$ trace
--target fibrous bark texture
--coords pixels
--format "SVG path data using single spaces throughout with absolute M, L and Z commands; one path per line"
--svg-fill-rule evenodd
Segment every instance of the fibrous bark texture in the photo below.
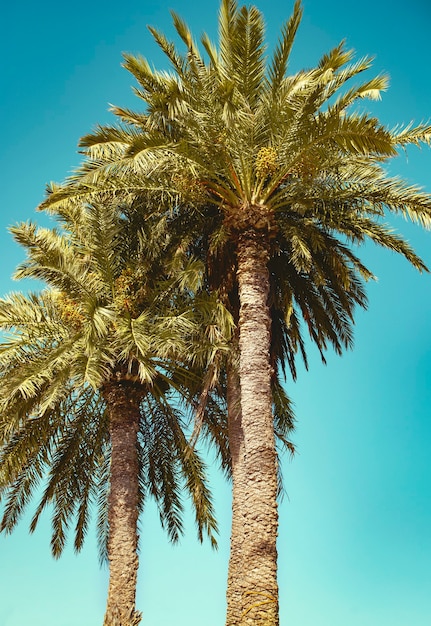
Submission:
M 232 483 L 232 517 L 227 592 L 227 617 L 226 621 L 228 625 L 240 623 L 243 610 L 242 604 L 243 590 L 242 580 L 243 568 L 242 551 L 243 547 L 244 511 L 243 501 L 246 485 L 245 462 L 240 393 L 240 384 L 237 359 L 235 358 L 238 347 L 238 342 L 234 341 L 234 354 L 227 368 L 227 397 L 229 444 L 231 459 Z
M 138 565 L 137 545 L 138 541 L 137 529 L 139 497 L 139 475 L 137 441 L 137 436 L 139 425 L 139 405 L 144 394 L 139 384 L 121 381 L 105 385 L 103 392 L 108 408 L 110 421 L 111 455 L 110 490 L 108 508 L 109 533 L 108 546 L 108 555 L 110 572 L 107 607 L 105 617 L 104 626 L 129 626 L 140 623 L 140 615 L 135 610 L 135 605 Z
M 277 499 L 277 467 L 272 408 L 270 352 L 270 313 L 267 302 L 269 290 L 268 255 L 268 236 L 264 231 L 250 230 L 239 236 L 237 252 L 240 307 L 239 332 L 241 403 L 244 443 L 245 489 L 239 505 L 243 511 L 242 564 L 242 609 L 240 619 L 236 618 L 227 626 L 278 626 L 277 550 L 276 545 L 278 522 Z

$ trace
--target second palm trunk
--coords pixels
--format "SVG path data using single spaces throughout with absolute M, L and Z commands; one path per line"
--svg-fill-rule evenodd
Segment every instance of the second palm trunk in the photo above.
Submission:
M 104 626 L 131 626 L 140 622 L 139 615 L 135 610 L 135 603 L 138 567 L 137 546 L 138 542 L 137 525 L 139 510 L 139 473 L 137 439 L 142 393 L 138 386 L 124 381 L 105 385 L 104 396 L 107 402 L 110 422 L 111 456 L 110 489 L 108 509 L 109 529 L 108 553 L 110 572 L 108 598 Z

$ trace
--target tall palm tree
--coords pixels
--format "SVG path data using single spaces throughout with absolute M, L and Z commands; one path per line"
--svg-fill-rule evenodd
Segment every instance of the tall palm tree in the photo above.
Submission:
M 174 542 L 182 531 L 182 488 L 187 491 L 194 506 L 200 539 L 205 531 L 215 544 L 216 525 L 202 461 L 186 440 L 180 402 L 193 400 L 201 357 L 205 353 L 204 336 L 215 319 L 212 306 L 190 309 L 190 296 L 199 281 L 200 265 L 194 262 L 164 259 L 164 275 L 157 266 L 156 246 L 163 247 L 163 236 L 149 240 L 151 230 L 133 234 L 141 243 L 132 249 L 117 203 L 87 206 L 62 216 L 63 228 L 59 231 L 22 224 L 12 229 L 15 239 L 27 249 L 27 260 L 17 269 L 17 277 L 41 278 L 49 287 L 39 294 L 14 294 L 0 301 L 0 327 L 6 335 L 0 345 L 0 496 L 7 498 L 0 529 L 11 531 L 44 476 L 48 480 L 30 527 L 33 531 L 46 504 L 53 504 L 53 556 L 60 556 L 71 519 L 76 516 L 75 549 L 80 550 L 87 530 L 92 502 L 98 502 L 100 549 L 109 559 L 110 575 L 105 625 L 128 626 L 141 621 L 135 607 L 138 555 L 137 521 L 147 496 L 152 495 L 158 503 L 161 520 Z M 212 436 L 221 438 L 223 411 L 215 401 L 207 405 Z M 193 348 L 199 335 L 199 351 Z
M 372 66 L 369 58 L 353 62 L 353 53 L 341 44 L 324 56 L 315 68 L 288 75 L 288 62 L 302 12 L 299 1 L 285 26 L 270 62 L 266 63 L 263 15 L 254 7 L 238 7 L 236 0 L 222 0 L 219 19 L 219 42 L 217 47 L 204 35 L 201 41 L 208 58 L 203 57 L 186 24 L 173 13 L 174 27 L 187 48 L 184 55 L 156 29 L 149 29 L 171 63 L 172 73 L 153 71 L 144 58 L 125 55 L 125 65 L 140 83 L 136 92 L 146 107 L 142 114 L 115 107 L 120 126 L 100 128 L 82 140 L 88 158 L 77 174 L 50 195 L 43 207 L 48 209 L 106 192 L 127 193 L 135 198 L 162 197 L 162 212 L 170 201 L 174 214 L 193 210 L 207 220 L 217 215 L 217 226 L 210 236 L 214 251 L 230 244 L 234 252 L 235 288 L 238 294 L 239 370 L 245 471 L 241 505 L 242 545 L 241 609 L 227 624 L 278 624 L 277 551 L 277 470 L 273 423 L 271 332 L 275 330 L 270 308 L 274 301 L 287 332 L 282 337 L 301 347 L 298 331 L 301 316 L 322 352 L 331 342 L 337 350 L 350 343 L 353 305 L 364 303 L 361 281 L 373 275 L 361 262 L 353 247 L 367 240 L 400 253 L 419 270 L 427 269 L 407 243 L 382 221 L 386 212 L 400 213 L 425 226 L 430 226 L 431 200 L 428 195 L 387 173 L 383 165 L 407 145 L 430 141 L 431 126 L 389 130 L 370 114 L 354 112 L 353 107 L 361 98 L 378 99 L 388 80 L 381 75 L 351 87 L 349 82 Z

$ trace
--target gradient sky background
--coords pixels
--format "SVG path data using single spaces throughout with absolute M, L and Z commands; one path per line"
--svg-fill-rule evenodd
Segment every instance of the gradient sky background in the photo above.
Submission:
M 431 275 L 420 275 L 391 253 L 366 247 L 361 254 L 380 279 L 369 286 L 369 310 L 357 314 L 355 349 L 341 358 L 329 353 L 326 368 L 311 347 L 309 373 L 300 368 L 298 383 L 287 382 L 299 418 L 294 440 L 298 450 L 295 460 L 283 460 L 287 495 L 280 505 L 279 573 L 282 626 L 429 626 L 431 622 L 431 422 Z M 33 210 L 42 199 L 46 182 L 62 180 L 78 163 L 77 140 L 97 123 L 113 122 L 107 103 L 135 107 L 140 105 L 131 92 L 132 78 L 121 66 L 121 51 L 140 52 L 161 69 L 164 61 L 145 27 L 149 23 L 172 35 L 169 9 L 174 9 L 189 23 L 197 37 L 205 30 L 215 40 L 219 0 L 210 0 L 194 5 L 186 0 L 110 2 L 77 0 L 73 3 L 23 1 L 5 4 L 2 10 L 0 109 L 1 138 L 0 157 L 0 294 L 24 287 L 9 278 L 23 255 L 6 230 L 9 224 L 28 219 L 47 220 Z M 345 38 L 358 55 L 375 55 L 374 74 L 385 71 L 391 75 L 391 88 L 372 109 L 388 125 L 431 119 L 430 6 L 427 0 L 365 0 L 353 4 L 332 0 L 304 0 L 304 19 L 294 48 L 292 71 L 315 64 L 322 54 Z M 59 562 L 52 559 L 49 546 L 50 522 L 47 514 L 35 534 L 29 537 L 27 516 L 11 536 L 0 536 L 0 626 L 100 626 L 103 618 L 108 570 L 99 568 L 93 532 L 79 557 L 68 547 Z M 221 626 L 224 622 L 230 515 L 229 488 L 214 468 L 214 491 L 221 530 L 218 553 L 196 542 L 192 519 L 188 520 L 186 536 L 178 547 L 171 547 L 159 527 L 157 513 L 150 505 L 141 523 L 141 563 L 137 603 L 148 626 Z M 390 170 L 431 191 L 431 148 L 423 148 L 394 160 Z M 282 23 L 291 13 L 293 1 L 261 0 L 257 4 L 266 16 L 268 43 L 273 46 Z M 400 219 L 393 222 L 431 267 L 431 235 Z

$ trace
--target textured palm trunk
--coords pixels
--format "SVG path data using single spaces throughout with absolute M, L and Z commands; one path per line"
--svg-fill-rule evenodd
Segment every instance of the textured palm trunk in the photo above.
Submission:
M 139 405 L 143 395 L 139 388 L 130 383 L 115 382 L 104 387 L 104 396 L 108 406 L 110 422 L 111 456 L 110 487 L 108 510 L 109 529 L 108 554 L 110 573 L 107 605 L 104 626 L 131 626 L 139 623 L 140 617 L 135 608 L 138 562 L 137 548 L 138 538 L 137 530 L 139 497 L 137 435 L 139 424 Z
M 243 512 L 242 547 L 242 613 L 239 621 L 232 621 L 229 626 L 245 626 L 252 625 L 277 626 L 279 622 L 278 610 L 277 557 L 276 543 L 278 524 L 277 497 L 277 463 L 273 425 L 270 354 L 270 312 L 268 306 L 269 281 L 268 264 L 268 241 L 266 233 L 249 231 L 239 237 L 237 252 L 240 307 L 239 330 L 241 405 L 244 442 L 246 482 L 239 506 Z
M 243 611 L 242 600 L 244 592 L 242 575 L 243 571 L 243 559 L 242 555 L 244 520 L 243 494 L 245 493 L 246 481 L 245 462 L 240 393 L 240 380 L 236 360 L 234 357 L 227 367 L 227 399 L 229 444 L 232 467 L 232 518 L 227 590 L 227 613 L 226 624 L 231 625 L 240 623 Z M 237 348 L 237 342 L 234 342 L 234 353 Z

